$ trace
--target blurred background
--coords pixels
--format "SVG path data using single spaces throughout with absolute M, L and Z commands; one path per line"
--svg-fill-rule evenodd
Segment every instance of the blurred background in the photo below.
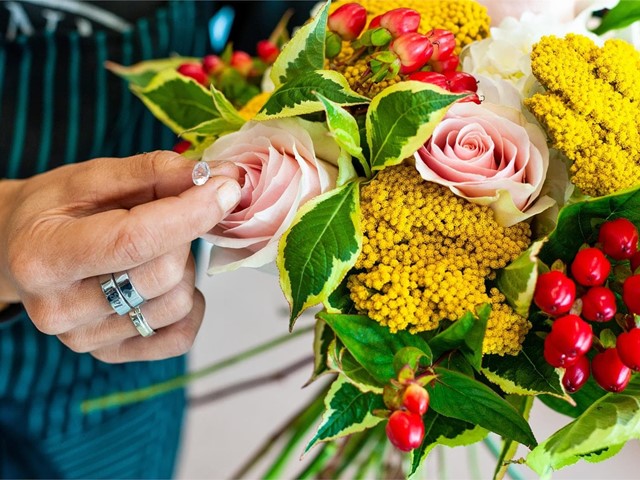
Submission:
M 260 478 L 270 463 L 264 461 L 246 475 L 236 476 L 239 469 L 273 433 L 318 392 L 321 380 L 303 389 L 311 373 L 311 363 L 305 363 L 312 351 L 312 332 L 294 338 L 276 348 L 192 383 L 188 393 L 194 401 L 186 420 L 181 458 L 177 474 L 179 479 L 215 479 Z M 243 269 L 209 278 L 202 268 L 198 281 L 207 301 L 207 311 L 203 325 L 190 357 L 190 370 L 206 366 L 288 333 L 288 308 L 275 275 L 252 269 Z M 465 448 L 439 448 L 432 452 L 423 478 L 444 479 L 490 479 L 495 465 L 495 458 L 483 443 Z M 640 463 L 640 443 L 636 441 L 628 444 L 618 456 L 606 462 L 593 464 L 582 461 L 555 474 L 553 479 L 638 479 Z M 568 418 L 552 411 L 537 401 L 532 412 L 532 426 L 537 439 L 544 439 L 568 422 Z M 296 460 L 314 433 L 310 432 L 292 458 L 292 465 L 282 477 L 294 479 L 304 466 Z M 254 381 L 255 388 L 244 387 L 230 396 L 224 388 L 249 380 L 275 376 L 281 377 L 264 384 Z M 526 466 L 514 466 L 518 478 L 533 479 L 538 477 Z M 313 324 L 313 313 L 308 313 L 299 319 L 294 330 Z M 204 250 L 200 265 L 208 265 L 208 245 Z M 524 456 L 528 450 L 520 452 Z

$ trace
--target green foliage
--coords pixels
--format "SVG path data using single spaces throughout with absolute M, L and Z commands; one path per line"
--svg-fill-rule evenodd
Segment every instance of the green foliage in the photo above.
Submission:
M 434 370 L 438 376 L 437 380 L 426 388 L 430 395 L 430 408 L 439 414 L 481 426 L 500 435 L 505 438 L 511 439 L 530 447 L 537 444 L 529 425 L 519 412 L 509 403 L 488 387 L 474 379 L 463 374 L 438 367 Z
M 488 379 L 499 386 L 505 393 L 523 395 L 549 394 L 560 397 L 568 398 L 562 386 L 558 371 L 546 362 L 543 355 L 544 347 L 544 340 L 535 334 L 529 334 L 525 338 L 520 352 L 516 356 L 506 355 L 502 356 L 496 355 L 485 355 L 483 362 L 483 372 Z
M 272 67 L 271 78 L 275 85 L 279 86 L 310 71 L 322 69 L 324 65 L 324 57 L 327 19 L 330 2 L 329 0 L 321 9 L 313 20 L 300 28 L 293 37 L 284 47 Z
M 410 346 L 415 347 L 430 357 L 431 352 L 427 343 L 418 336 L 413 335 L 406 331 L 401 331 L 395 334 L 391 333 L 388 327 L 382 326 L 364 315 L 329 314 L 322 312 L 317 315 L 328 324 L 353 356 L 379 383 L 383 385 L 396 376 L 393 363 L 395 354 L 404 347 Z
M 538 274 L 538 262 L 537 257 L 545 240 L 534 242 L 534 243 L 514 261 L 506 267 L 498 271 L 496 280 L 498 289 L 504 294 L 509 305 L 513 308 L 515 312 L 524 317 L 528 317 L 529 309 L 532 301 Z
M 169 57 L 171 58 L 158 59 L 143 61 L 130 66 L 124 66 L 110 61 L 105 63 L 105 68 L 124 79 L 129 83 L 131 87 L 142 88 L 146 87 L 155 76 L 159 72 L 167 70 L 176 70 L 181 64 L 191 62 L 197 63 L 201 61 L 199 58 L 183 57 Z
M 601 35 L 609 31 L 626 27 L 639 20 L 640 20 L 640 3 L 636 0 L 619 0 L 618 4 L 613 8 L 607 12 L 599 26 L 592 31 L 596 34 Z
M 465 95 L 451 94 L 430 84 L 414 81 L 404 81 L 396 84 L 384 90 L 373 98 L 368 110 L 366 120 L 366 129 L 367 139 L 370 150 L 370 162 L 373 170 L 380 170 L 387 166 L 398 164 L 418 150 L 428 139 L 450 106 Z
M 512 440 L 508 439 L 503 441 L 503 445 L 497 460 L 496 467 L 494 473 L 494 479 L 502 479 L 507 472 L 510 462 L 517 452 L 518 444 Z M 506 400 L 513 405 L 520 414 L 526 419 L 528 419 L 533 403 L 534 398 L 530 396 L 509 395 Z
M 332 372 L 340 374 L 344 376 L 360 390 L 366 392 L 383 393 L 383 384 L 377 381 L 354 357 L 339 339 L 335 339 L 330 346 L 328 352 L 327 364 Z
M 352 182 L 321 195 L 307 202 L 298 212 L 291 226 L 280 240 L 277 261 L 282 289 L 291 307 L 290 329 L 304 309 L 325 301 L 354 265 L 360 252 L 362 240 L 360 225 L 359 184 Z
M 640 377 L 635 374 L 624 393 L 610 393 L 597 400 L 576 419 L 555 433 L 531 452 L 526 459 L 528 465 L 541 476 L 549 476 L 552 471 L 572 464 L 583 458 L 593 461 L 604 460 L 617 452 L 622 444 L 633 439 L 640 439 Z
M 454 322 L 447 328 L 433 338 L 429 343 L 436 358 L 443 354 L 444 352 L 457 349 L 474 368 L 479 370 L 481 366 L 482 354 L 482 346 L 488 320 L 491 310 L 490 305 L 486 304 L 481 306 L 477 309 L 477 317 L 468 311 L 465 315 L 458 320 Z
M 317 97 L 318 93 L 327 99 L 339 105 L 355 105 L 368 103 L 369 99 L 358 94 L 351 89 L 345 77 L 338 72 L 330 70 L 318 70 L 300 74 L 283 84 L 273 92 L 261 110 L 254 118 L 258 121 L 279 118 L 298 116 L 323 111 L 325 107 L 322 101 Z
M 373 414 L 375 410 L 384 409 L 385 406 L 381 395 L 370 392 L 363 392 L 351 383 L 344 376 L 339 376 L 332 385 L 325 399 L 326 410 L 323 416 L 322 422 L 314 436 L 305 449 L 305 453 L 319 442 L 335 439 L 373 427 L 384 419 Z
M 314 369 L 310 379 L 306 382 L 309 384 L 314 381 L 320 376 L 331 371 L 328 365 L 328 353 L 330 347 L 336 338 L 334 333 L 323 320 L 317 319 L 315 324 L 313 345 L 314 357 Z
M 570 395 L 571 403 L 567 402 L 566 399 L 562 399 L 558 397 L 544 394 L 537 396 L 537 398 L 550 408 L 562 414 L 576 419 L 602 397 L 608 393 L 597 385 L 592 376 L 588 380 L 579 391 Z
M 636 224 L 640 224 L 640 188 L 635 188 L 624 192 L 582 201 L 564 207 L 559 214 L 557 227 L 550 235 L 548 240 L 543 247 L 539 256 L 548 266 L 559 258 L 566 263 L 570 263 L 583 243 L 594 244 L 597 240 L 599 227 L 604 221 L 622 217 L 626 218 Z

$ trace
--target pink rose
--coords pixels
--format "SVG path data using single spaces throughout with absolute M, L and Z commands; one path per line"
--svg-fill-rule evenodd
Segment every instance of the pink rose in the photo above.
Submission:
M 238 131 L 219 138 L 214 144 L 205 150 L 203 160 L 214 163 L 230 161 L 240 168 L 242 194 L 239 205 L 204 238 L 214 245 L 211 255 L 209 273 L 232 270 L 242 266 L 260 267 L 274 260 L 277 253 L 277 243 L 292 221 L 300 206 L 310 199 L 334 187 L 337 174 L 337 161 L 340 150 L 323 125 L 298 119 L 284 119 L 262 122 L 248 122 Z
M 479 105 L 472 103 L 459 103 L 451 107 L 428 141 L 415 155 L 416 168 L 424 179 L 449 187 L 454 193 L 477 203 L 491 206 L 496 212 L 498 221 L 504 225 L 516 223 L 551 206 L 555 202 L 546 196 L 538 206 L 525 214 L 539 196 L 545 180 L 549 163 L 549 153 L 544 132 L 536 125 L 529 123 L 517 109 L 486 103 Z

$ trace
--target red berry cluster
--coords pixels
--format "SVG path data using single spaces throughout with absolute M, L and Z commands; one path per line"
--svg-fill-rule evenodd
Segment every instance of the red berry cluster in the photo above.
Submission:
M 400 450 L 406 452 L 410 451 L 420 446 L 423 440 L 425 432 L 424 422 L 422 416 L 427 412 L 429 403 L 429 395 L 425 388 L 417 383 L 409 383 L 399 395 L 400 402 L 393 402 L 390 407 L 394 409 L 389 418 L 386 427 L 386 433 L 388 438 L 393 445 Z
M 459 64 L 459 57 L 453 53 L 456 45 L 454 33 L 443 29 L 434 29 L 425 35 L 418 33 L 421 17 L 417 11 L 407 8 L 397 8 L 373 18 L 365 31 L 367 16 L 366 9 L 358 3 L 347 3 L 336 10 L 329 16 L 326 54 L 328 58 L 334 58 L 340 53 L 343 41 L 350 42 L 355 51 L 353 60 L 367 54 L 369 69 L 363 80 L 370 79 L 375 82 L 395 77 L 399 74 L 408 76 L 408 79 L 433 84 L 452 92 L 470 94 L 463 100 L 481 103 L 477 95 L 477 83 L 474 77 L 466 73 L 456 71 Z
M 604 222 L 600 228 L 596 246 L 583 248 L 575 256 L 570 266 L 570 277 L 558 269 L 539 275 L 534 294 L 534 302 L 542 311 L 555 318 L 544 344 L 544 357 L 551 366 L 564 368 L 563 385 L 571 394 L 581 388 L 588 379 L 591 371 L 596 382 L 605 390 L 615 392 L 623 391 L 629 382 L 632 370 L 640 371 L 640 329 L 633 320 L 635 315 L 640 315 L 640 274 L 634 274 L 640 266 L 640 253 L 638 249 L 638 231 L 634 224 L 625 218 Z M 593 338 L 592 326 L 584 320 L 595 322 L 607 322 L 615 318 L 619 319 L 625 332 L 618 334 L 615 347 L 607 348 Z M 618 291 L 622 289 L 622 302 L 628 313 L 618 311 L 618 303 L 614 291 Z M 594 344 L 598 350 L 590 362 L 586 355 Z M 613 262 L 617 267 L 616 272 L 627 272 L 609 279 Z M 628 263 L 629 269 L 624 269 Z

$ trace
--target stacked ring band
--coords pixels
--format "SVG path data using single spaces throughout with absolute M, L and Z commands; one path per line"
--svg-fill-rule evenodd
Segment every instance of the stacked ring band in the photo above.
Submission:
M 129 315 L 133 324 L 142 337 L 147 337 L 152 335 L 156 333 L 150 326 L 147 322 L 139 307 L 135 307 L 129 313 Z
M 127 314 L 132 308 L 127 302 L 124 296 L 118 287 L 113 275 L 102 277 L 100 281 L 102 290 L 107 300 L 115 312 L 119 315 Z
M 112 275 L 118 289 L 124 298 L 127 304 L 132 308 L 137 307 L 144 303 L 145 299 L 139 294 L 131 282 L 127 272 L 123 271 L 123 272 Z

